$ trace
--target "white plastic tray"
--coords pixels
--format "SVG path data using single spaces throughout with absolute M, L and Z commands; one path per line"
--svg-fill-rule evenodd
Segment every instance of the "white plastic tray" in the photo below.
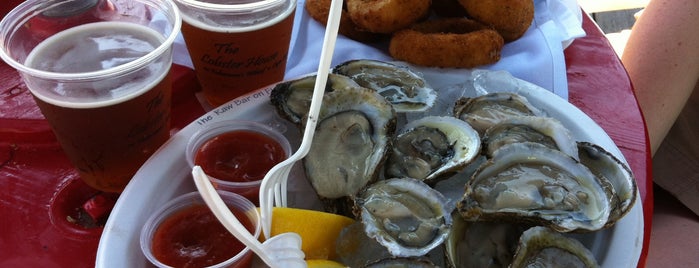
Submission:
M 156 208 L 174 197 L 187 192 L 196 191 L 185 156 L 184 148 L 190 136 L 199 129 L 213 122 L 230 119 L 240 119 L 264 122 L 281 130 L 292 141 L 292 147 L 297 148 L 300 134 L 296 127 L 278 117 L 269 100 L 270 88 L 264 88 L 214 109 L 193 122 L 173 136 L 155 155 L 148 160 L 134 177 L 117 202 L 105 227 L 100 241 L 96 258 L 96 267 L 145 267 L 150 266 L 140 250 L 139 237 L 142 225 Z M 571 130 L 577 140 L 593 142 L 605 148 L 618 158 L 625 162 L 622 154 L 607 134 L 590 118 L 574 106 L 552 93 L 535 85 L 515 78 L 504 72 L 480 71 L 447 71 L 443 69 L 414 68 L 422 73 L 431 84 L 439 93 L 439 100 L 435 107 L 430 110 L 429 114 L 448 114 L 454 101 L 460 96 L 474 96 L 486 89 L 490 92 L 499 91 L 514 91 L 528 98 L 530 102 L 544 111 L 549 115 L 558 119 Z M 612 228 L 592 233 L 577 236 L 596 256 L 602 267 L 636 267 L 642 249 L 643 231 L 642 203 L 637 200 L 629 213 Z M 306 181 L 295 172 L 296 178 L 291 178 L 290 192 L 292 205 L 300 207 L 313 208 L 315 200 L 301 197 L 300 193 L 311 191 Z M 407 120 L 417 115 L 409 115 Z

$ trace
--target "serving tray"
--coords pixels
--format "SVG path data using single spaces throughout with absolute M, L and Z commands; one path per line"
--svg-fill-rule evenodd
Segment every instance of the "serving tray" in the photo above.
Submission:
M 297 127 L 279 117 L 269 101 L 269 96 L 273 86 L 258 90 L 213 109 L 192 122 L 176 134 L 147 161 L 137 173 L 121 195 L 104 228 L 96 256 L 96 267 L 146 267 L 150 265 L 141 252 L 139 242 L 141 227 L 155 209 L 176 196 L 196 190 L 190 174 L 190 169 L 185 159 L 185 147 L 192 134 L 212 123 L 224 120 L 245 120 L 261 122 L 280 130 L 290 141 L 294 150 L 300 141 L 300 132 Z M 408 120 L 427 115 L 442 115 L 449 114 L 454 101 L 461 96 L 474 96 L 491 92 L 515 92 L 525 97 L 534 105 L 569 128 L 576 140 L 592 142 L 601 146 L 621 160 L 626 161 L 618 148 L 602 128 L 580 110 L 555 94 L 528 82 L 513 77 L 505 71 L 460 70 L 409 67 L 421 73 L 438 92 L 438 100 L 434 107 L 425 113 L 404 115 L 398 120 Z M 637 201 L 626 216 L 610 228 L 586 234 L 573 235 L 589 248 L 603 267 L 636 267 L 642 249 L 643 231 L 642 203 Z M 315 195 L 303 176 L 302 168 L 297 164 L 290 180 L 289 191 L 291 206 L 312 209 L 319 209 Z M 456 202 L 462 190 L 458 187 L 445 187 L 453 190 L 444 194 L 452 197 L 451 201 Z

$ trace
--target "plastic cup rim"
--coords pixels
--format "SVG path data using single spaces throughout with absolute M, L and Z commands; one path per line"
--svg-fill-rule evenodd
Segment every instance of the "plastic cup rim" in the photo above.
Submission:
M 166 5 L 172 12 L 165 12 L 173 17 L 167 16 L 169 21 L 172 23 L 171 31 L 159 46 L 152 51 L 144 55 L 133 61 L 121 65 L 106 69 L 96 71 L 80 73 L 66 73 L 45 71 L 29 67 L 19 62 L 9 55 L 5 49 L 0 49 L 0 57 L 11 66 L 21 72 L 38 78 L 51 79 L 66 81 L 87 81 L 103 79 L 107 77 L 120 75 L 134 71 L 142 67 L 166 53 L 171 49 L 180 31 L 182 21 L 179 9 L 175 3 L 171 1 L 157 1 L 158 4 Z M 14 33 L 17 26 L 23 25 L 29 18 L 16 22 L 10 20 L 16 18 L 24 18 L 24 16 L 32 14 L 30 17 L 35 17 L 32 15 L 41 13 L 39 9 L 47 9 L 64 3 L 62 1 L 48 6 L 38 4 L 43 0 L 27 0 L 16 7 L 7 14 L 0 22 L 0 30 L 3 34 L 0 37 L 4 47 L 7 42 L 4 38 Z M 156 3 L 150 0 L 137 0 L 145 5 L 156 7 L 160 7 L 156 4 L 147 4 L 150 3 Z
M 194 8 L 202 10 L 213 11 L 217 13 L 238 12 L 242 12 L 256 10 L 263 10 L 278 6 L 286 2 L 288 0 L 264 0 L 247 3 L 237 4 L 219 4 L 213 3 L 197 0 L 174 0 L 181 4 Z

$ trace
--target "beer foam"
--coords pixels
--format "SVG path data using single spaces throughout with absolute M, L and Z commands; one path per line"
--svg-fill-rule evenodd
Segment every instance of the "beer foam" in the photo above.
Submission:
M 213 10 L 208 14 L 195 8 L 187 7 L 181 7 L 181 16 L 183 21 L 188 24 L 198 28 L 213 32 L 225 32 L 230 33 L 254 31 L 265 28 L 278 23 L 294 13 L 296 8 L 296 1 L 292 0 L 292 2 L 279 2 L 279 4 L 254 10 L 252 7 L 239 7 L 242 10 L 249 8 L 246 12 L 238 11 L 227 11 Z M 203 1 L 208 3 L 217 4 L 216 1 Z M 221 1 L 222 4 L 227 1 Z M 245 6 L 245 3 L 239 5 Z M 232 5 L 230 8 L 235 9 Z
M 95 72 L 114 68 L 139 59 L 151 52 L 164 42 L 164 37 L 157 32 L 147 27 L 131 23 L 119 22 L 96 22 L 75 27 L 58 33 L 48 38 L 35 47 L 27 57 L 24 65 L 39 70 L 56 73 L 78 73 Z M 35 96 L 47 102 L 66 107 L 80 108 L 104 106 L 124 101 L 139 95 L 156 84 L 165 77 L 170 65 L 171 57 L 166 55 L 161 59 L 148 64 L 143 68 L 134 72 L 108 79 L 75 82 L 63 81 L 57 83 L 39 79 L 26 83 Z

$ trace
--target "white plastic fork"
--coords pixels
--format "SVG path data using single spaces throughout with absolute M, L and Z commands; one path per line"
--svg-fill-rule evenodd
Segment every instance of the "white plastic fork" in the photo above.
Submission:
M 271 168 L 264 178 L 261 183 L 259 196 L 260 198 L 260 209 L 262 228 L 265 237 L 270 237 L 272 218 L 272 209 L 273 205 L 287 207 L 287 183 L 289 173 L 295 162 L 306 156 L 310 149 L 311 144 L 316 126 L 330 67 L 338 32 L 343 0 L 332 0 L 322 47 L 319 65 L 310 106 L 303 136 L 299 149 L 295 153 L 285 160 Z
M 229 209 L 223 200 L 217 192 L 200 166 L 195 166 L 192 170 L 193 179 L 200 194 L 207 205 L 215 216 L 229 232 L 257 255 L 264 263 L 273 268 L 281 267 L 290 268 L 300 268 L 307 267 L 304 253 L 301 249 L 301 237 L 297 234 L 292 232 L 282 233 L 272 237 L 268 236 L 264 243 L 260 243 L 236 217 Z

